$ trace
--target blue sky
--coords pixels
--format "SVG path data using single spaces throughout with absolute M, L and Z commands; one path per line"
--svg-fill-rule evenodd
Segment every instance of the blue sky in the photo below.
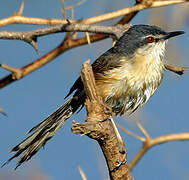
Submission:
M 78 76 L 82 62 L 88 59 L 94 60 L 100 55 L 111 47 L 111 39 L 76 48 L 68 51 L 57 58 L 52 62 L 22 79 L 0 90 L 0 105 L 7 113 L 9 117 L 0 116 L 1 126 L 0 135 L 1 149 L 0 162 L 2 163 L 10 157 L 9 150 L 26 137 L 25 132 L 44 119 L 64 102 L 64 98 L 70 87 Z M 104 179 L 108 177 L 107 171 L 104 158 L 96 142 L 86 137 L 81 137 L 72 133 L 70 129 L 72 120 L 81 121 L 86 118 L 85 109 L 78 114 L 74 115 L 71 119 L 45 147 L 29 162 L 24 164 L 16 171 L 13 170 L 16 163 L 16 159 L 7 166 L 0 170 L 0 175 L 1 179 L 32 179 L 28 174 L 33 171 L 43 173 L 50 179 L 81 179 L 81 178 L 76 166 L 80 165 L 90 180 L 97 179 Z M 137 133 L 141 134 L 131 119 L 137 117 L 142 123 L 152 137 L 156 137 L 162 135 L 172 133 L 187 132 L 189 126 L 188 111 L 189 74 L 187 70 L 183 76 L 179 76 L 171 72 L 165 72 L 165 76 L 161 86 L 146 106 L 129 118 L 125 117 L 120 118 L 116 118 L 117 122 Z M 189 156 L 188 158 L 189 141 L 183 142 L 173 142 L 154 147 L 145 155 L 133 171 L 133 176 L 137 179 L 142 179 L 165 180 L 169 179 L 173 180 L 180 179 L 185 180 L 189 178 L 188 166 Z M 31 62 L 40 57 L 58 45 L 64 37 L 64 34 L 56 34 L 43 37 L 38 39 L 38 44 L 40 55 L 36 54 L 32 47 L 25 43 L 20 41 L 0 40 L 0 63 L 4 63 L 14 67 L 21 67 Z M 186 34 L 171 40 L 168 44 L 168 53 L 170 49 L 167 61 L 171 63 L 174 58 L 174 64 L 188 66 L 189 68 L 188 57 L 189 28 L 188 24 L 189 14 L 187 14 L 184 23 L 177 26 L 171 20 L 170 14 L 174 14 L 174 9 L 168 7 L 165 12 L 169 13 L 165 18 L 167 22 L 164 26 L 164 30 L 184 30 Z M 24 16 L 40 17 L 45 18 L 62 18 L 61 9 L 61 0 L 48 0 L 34 1 L 25 0 Z M 90 17 L 122 8 L 127 7 L 133 3 L 130 0 L 128 5 L 124 0 L 112 1 L 88 1 L 76 9 L 75 16 L 79 19 Z M 5 0 L 0 7 L 0 18 L 4 18 L 9 16 L 19 9 L 20 1 Z M 128 162 L 132 159 L 141 146 L 141 142 L 121 132 L 128 150 Z M 148 24 L 152 9 L 143 11 L 137 15 L 131 24 Z M 0 30 L 19 31 L 26 31 L 40 27 L 32 25 L 11 25 L 11 26 L 0 28 Z M 0 78 L 10 73 L 1 68 Z M 171 51 L 173 48 L 178 49 L 177 55 Z M 115 20 L 103 24 L 111 25 Z M 184 6 L 178 6 L 181 13 Z M 179 17 L 175 16 L 175 22 L 179 21 Z

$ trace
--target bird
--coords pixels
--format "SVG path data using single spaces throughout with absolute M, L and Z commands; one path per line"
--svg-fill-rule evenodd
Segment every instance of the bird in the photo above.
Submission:
M 166 43 L 170 38 L 183 34 L 185 31 L 179 31 L 167 32 L 156 26 L 146 25 L 133 25 L 118 39 L 115 45 L 95 60 L 92 67 L 94 74 L 97 90 L 105 103 L 111 107 L 113 112 L 116 116 L 127 115 L 131 114 L 140 107 L 147 103 L 150 98 L 158 88 L 163 79 L 165 67 L 164 64 L 164 58 Z M 11 152 L 16 153 L 1 166 L 3 166 L 7 164 L 16 157 L 21 156 L 17 163 L 15 169 L 19 167 L 23 163 L 31 159 L 57 132 L 71 116 L 84 106 L 86 96 L 81 78 L 80 76 L 72 86 L 66 98 L 72 94 L 74 94 L 65 103 L 43 121 L 28 131 L 29 136 L 11 150 Z

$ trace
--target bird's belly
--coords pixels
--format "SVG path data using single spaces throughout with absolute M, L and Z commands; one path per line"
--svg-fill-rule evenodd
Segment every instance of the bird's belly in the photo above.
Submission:
M 136 110 L 137 108 L 142 106 L 147 103 L 149 99 L 153 94 L 159 85 L 162 79 L 162 73 L 158 73 L 157 76 L 158 77 L 154 77 L 150 78 L 147 82 L 145 79 L 141 78 L 134 78 L 116 79 L 110 79 L 112 80 L 105 79 L 101 81 L 96 81 L 97 87 L 101 96 L 106 103 L 111 107 L 112 107 L 113 112 L 117 115 L 130 114 Z
M 103 99 L 108 105 L 112 107 L 113 112 L 117 115 L 130 114 L 138 108 L 138 107 L 143 105 L 149 98 L 153 92 L 152 93 L 152 88 L 148 87 L 148 94 L 145 88 L 145 85 L 140 85 L 142 86 L 137 85 L 137 83 L 133 86 L 128 86 L 128 84 L 125 84 L 125 86 L 123 82 L 118 85 L 112 84 L 107 88 L 102 88 L 101 89 L 99 92 Z M 107 83 L 106 86 L 107 87 Z

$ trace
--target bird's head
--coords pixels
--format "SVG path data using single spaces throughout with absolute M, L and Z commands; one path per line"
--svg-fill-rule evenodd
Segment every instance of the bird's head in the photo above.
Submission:
M 160 28 L 155 26 L 145 25 L 133 25 L 129 30 L 124 33 L 122 37 L 118 40 L 115 46 L 115 50 L 130 56 L 137 54 L 145 56 L 151 53 L 155 53 L 162 56 L 165 50 L 165 44 L 168 39 L 182 34 L 185 33 L 182 31 L 166 32 Z

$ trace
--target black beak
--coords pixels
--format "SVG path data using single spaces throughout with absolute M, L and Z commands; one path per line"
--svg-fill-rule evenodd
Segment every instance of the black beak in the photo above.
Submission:
M 165 40 L 170 38 L 186 33 L 183 31 L 175 31 L 173 32 L 168 32 L 167 35 L 166 35 L 163 37 L 161 38 Z

